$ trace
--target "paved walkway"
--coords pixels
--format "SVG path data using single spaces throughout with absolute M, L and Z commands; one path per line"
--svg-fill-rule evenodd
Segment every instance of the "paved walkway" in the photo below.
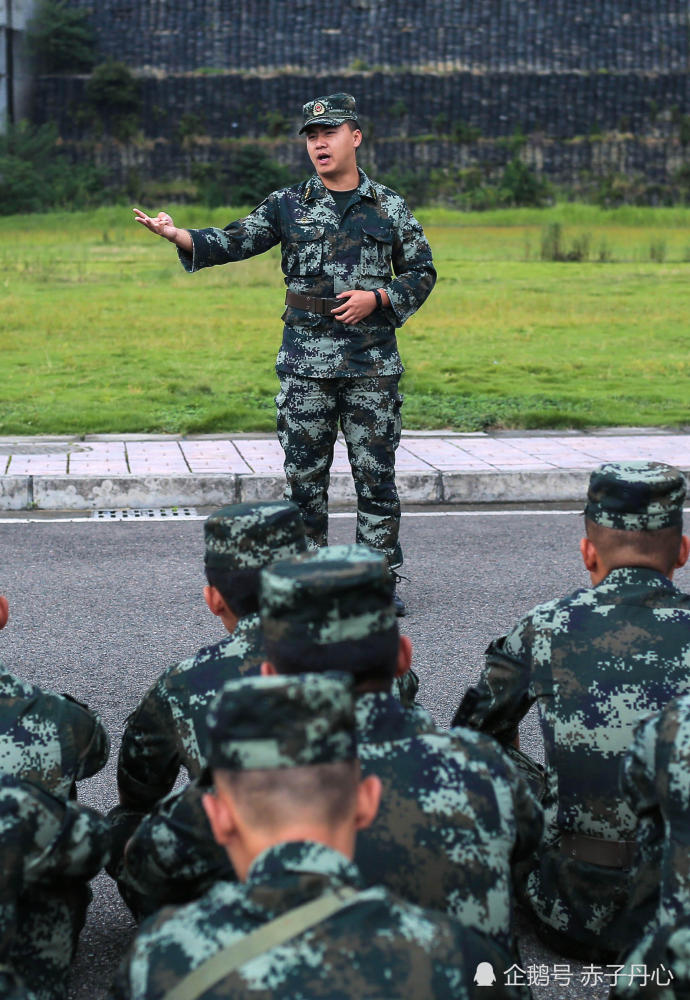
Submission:
M 187 437 L 156 435 L 96 435 L 81 439 L 65 437 L 0 438 L 0 510 L 45 509 L 89 510 L 176 506 L 218 506 L 229 502 L 281 498 L 283 488 L 282 451 L 272 435 L 211 435 Z M 397 456 L 397 479 L 403 504 L 453 504 L 582 501 L 590 469 L 607 460 L 650 459 L 668 462 L 690 472 L 690 434 L 626 428 L 591 432 L 506 432 L 469 434 L 405 432 Z M 337 441 L 329 491 L 332 503 L 351 504 L 355 497 L 344 443 Z

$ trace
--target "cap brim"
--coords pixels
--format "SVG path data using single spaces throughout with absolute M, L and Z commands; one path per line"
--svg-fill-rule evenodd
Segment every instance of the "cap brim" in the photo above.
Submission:
M 332 127 L 336 127 L 351 119 L 343 118 L 330 118 L 323 116 L 317 116 L 319 117 L 314 117 L 305 123 L 300 129 L 298 134 L 302 134 L 306 129 L 314 125 Z

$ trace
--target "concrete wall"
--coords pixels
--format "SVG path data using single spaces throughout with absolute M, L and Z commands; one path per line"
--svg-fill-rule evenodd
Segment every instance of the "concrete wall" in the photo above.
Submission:
M 161 178 L 186 177 L 196 162 L 221 162 L 233 153 L 223 140 L 276 137 L 271 154 L 284 163 L 305 165 L 302 146 L 294 140 L 303 101 L 318 95 L 346 89 L 357 96 L 365 132 L 365 161 L 378 170 L 477 165 L 498 171 L 513 153 L 505 141 L 518 130 L 531 138 L 522 155 L 542 174 L 559 183 L 570 184 L 582 173 L 634 172 L 664 183 L 685 163 L 690 101 L 690 2 L 686 0 L 328 0 L 90 0 L 68 0 L 87 14 L 96 32 L 100 61 L 111 57 L 128 63 L 140 80 L 142 108 L 137 141 L 118 145 L 85 110 L 85 76 L 42 77 L 37 83 L 32 115 L 36 122 L 55 121 L 66 144 L 80 157 L 80 141 L 98 141 L 98 155 L 118 184 L 133 169 Z M 466 125 L 475 130 L 472 142 L 449 141 Z
M 688 67 L 688 0 L 75 0 L 73 0 L 72 4 L 87 11 L 97 33 L 102 55 L 123 59 L 134 67 L 169 72 L 185 72 L 202 68 L 259 71 L 291 67 L 313 72 L 341 72 L 355 62 L 373 67 L 552 72 L 604 70 L 646 72 L 685 71 Z

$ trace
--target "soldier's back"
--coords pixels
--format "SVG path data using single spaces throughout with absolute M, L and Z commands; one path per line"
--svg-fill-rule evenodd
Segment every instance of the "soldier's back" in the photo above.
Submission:
M 448 912 L 470 927 L 477 928 L 511 946 L 513 901 L 511 862 L 528 856 L 538 843 L 541 829 L 541 809 L 510 762 L 492 739 L 468 730 L 441 731 L 421 709 L 405 710 L 388 694 L 366 694 L 359 697 L 356 707 L 360 759 L 364 774 L 377 774 L 384 786 L 379 813 L 373 825 L 358 835 L 355 859 L 367 884 L 381 883 L 398 895 L 419 905 Z
M 109 738 L 97 714 L 71 696 L 50 691 L 31 684 L 4 670 L 0 675 L 0 773 L 10 774 L 30 780 L 60 795 L 68 796 L 77 781 L 95 774 L 105 765 L 109 754 Z
M 118 1000 L 156 1000 L 206 958 L 281 915 L 332 890 L 348 886 L 360 889 L 360 894 L 335 913 L 282 944 L 267 947 L 266 951 L 206 988 L 200 995 L 205 1000 L 218 1000 L 222 997 L 257 998 L 355 998 L 462 998 L 474 995 L 473 980 L 479 963 L 490 962 L 499 977 L 511 962 L 507 952 L 495 943 L 440 914 L 428 912 L 392 896 L 387 890 L 378 887 L 362 890 L 356 868 L 339 852 L 312 842 L 295 842 L 268 849 L 255 861 L 245 884 L 219 883 L 200 900 L 177 910 L 164 910 L 145 923 L 117 977 L 113 995 Z M 518 995 L 499 981 L 494 988 L 500 996 Z

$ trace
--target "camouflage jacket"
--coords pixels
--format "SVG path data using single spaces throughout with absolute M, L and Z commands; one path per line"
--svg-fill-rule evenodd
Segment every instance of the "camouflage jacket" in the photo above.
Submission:
M 47 930 L 49 938 L 53 932 L 42 925 L 39 912 L 26 903 L 25 894 L 31 891 L 33 901 L 40 900 L 46 891 L 75 881 L 84 882 L 95 876 L 107 859 L 109 846 L 109 828 L 106 819 L 95 811 L 57 797 L 30 782 L 3 774 L 0 778 L 0 855 L 2 859 L 2 878 L 0 882 L 0 965 L 6 965 L 17 975 L 27 971 L 24 966 L 38 963 L 44 977 L 50 974 L 49 964 L 42 952 L 42 939 Z M 21 946 L 15 953 L 15 942 Z
M 124 807 L 143 813 L 151 808 L 173 788 L 180 767 L 184 765 L 191 777 L 197 777 L 205 765 L 204 735 L 207 709 L 214 696 L 226 681 L 248 674 L 258 674 L 261 663 L 265 658 L 262 633 L 258 613 L 241 618 L 234 631 L 217 643 L 203 648 L 194 656 L 168 668 L 145 694 L 135 711 L 127 718 L 119 756 L 117 778 L 121 801 Z
M 638 850 L 633 877 L 634 887 L 630 907 L 631 923 L 638 928 L 638 940 L 625 961 L 627 975 L 621 979 L 616 992 L 623 997 L 661 992 L 662 983 L 643 983 L 638 975 L 633 975 L 633 966 L 672 969 L 675 989 L 681 986 L 686 995 L 690 990 L 690 832 L 690 694 L 671 701 L 660 713 L 655 713 L 638 725 L 633 743 L 624 760 L 621 783 L 624 796 L 639 821 L 637 833 Z M 655 904 L 654 918 L 649 922 L 650 900 Z
M 537 913 L 556 929 L 587 942 L 587 936 L 606 933 L 612 949 L 629 942 L 623 914 L 629 900 L 631 882 L 628 870 L 595 868 L 560 854 L 559 843 L 561 830 L 609 840 L 632 840 L 636 832 L 637 818 L 619 793 L 619 769 L 637 722 L 678 694 L 690 690 L 690 596 L 683 594 L 663 575 L 648 568 L 613 569 L 599 585 L 536 607 L 506 636 L 490 643 L 480 681 L 466 692 L 454 721 L 488 732 L 507 744 L 515 736 L 519 722 L 536 700 L 545 747 L 546 787 L 544 802 L 545 828 L 539 867 L 530 874 L 527 891 Z
M 512 903 L 511 863 L 528 857 L 538 844 L 541 827 L 541 810 L 521 778 L 493 740 L 465 730 L 441 731 L 421 708 L 404 709 L 393 695 L 368 693 L 357 698 L 358 748 L 364 774 L 377 774 L 383 781 L 383 795 L 378 817 L 372 827 L 358 834 L 356 862 L 367 885 L 380 884 L 416 904 L 443 910 L 511 946 Z M 186 790 L 172 795 L 141 823 L 130 843 L 122 882 L 123 894 L 142 912 L 152 912 L 157 906 L 194 899 L 218 880 L 235 878 L 225 852 L 215 844 L 200 800 L 203 789 L 195 783 Z
M 342 218 L 329 191 L 316 174 L 301 184 L 271 193 L 250 215 L 223 228 L 190 230 L 194 252 L 177 251 L 187 272 L 252 257 L 280 244 L 285 284 L 290 291 L 310 296 L 330 298 L 345 290 L 386 288 L 392 306 L 375 311 L 354 327 L 338 323 L 333 318 L 288 306 L 284 313 L 283 341 L 277 359 L 277 370 L 310 377 L 372 376 L 398 374 L 404 371 L 398 353 L 395 332 L 424 302 L 436 281 L 430 247 L 419 224 L 400 195 L 371 180 L 360 170 L 360 182 Z
M 475 996 L 474 978 L 479 962 L 490 962 L 498 979 L 491 995 L 518 997 L 519 989 L 503 986 L 503 973 L 513 961 L 497 944 L 440 914 L 422 910 L 392 896 L 384 887 L 365 889 L 357 901 L 301 934 L 253 959 L 199 994 L 206 1000 L 223 997 L 302 998 L 326 997 L 336 1000 L 355 997 L 460 998 Z M 166 909 L 143 925 L 115 980 L 111 996 L 116 1000 L 159 1000 L 182 977 L 220 949 L 272 919 L 331 890 L 344 886 L 362 887 L 356 867 L 338 852 L 314 842 L 296 841 L 269 848 L 253 861 L 245 884 L 218 883 L 199 901 L 178 909 Z
M 0 773 L 12 775 L 33 781 L 59 796 L 68 797 L 73 791 L 75 782 L 91 776 L 103 768 L 109 756 L 109 737 L 97 714 L 71 696 L 42 689 L 8 673 L 0 673 Z

